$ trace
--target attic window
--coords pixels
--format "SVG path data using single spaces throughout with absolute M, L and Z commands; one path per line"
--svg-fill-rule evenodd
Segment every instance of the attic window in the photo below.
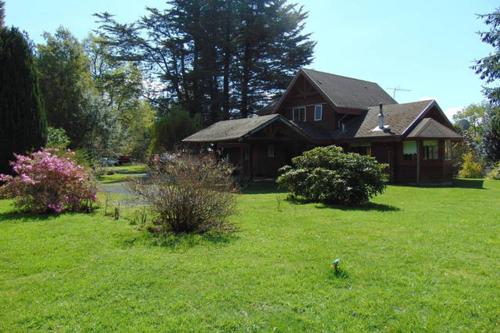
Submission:
M 305 122 L 306 120 L 306 108 L 304 107 L 297 107 L 293 108 L 293 121 L 300 122 Z
M 273 146 L 272 144 L 267 146 L 267 157 L 269 158 L 273 158 L 275 157 L 275 153 L 274 144 Z
M 314 120 L 316 121 L 320 121 L 322 120 L 323 110 L 323 105 L 321 104 L 317 104 L 316 106 L 315 104 L 314 115 Z

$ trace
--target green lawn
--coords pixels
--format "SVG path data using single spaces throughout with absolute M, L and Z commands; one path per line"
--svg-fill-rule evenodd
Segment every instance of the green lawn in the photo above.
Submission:
M 478 181 L 462 181 L 459 188 L 423 188 L 391 186 L 370 205 L 361 209 L 337 208 L 314 204 L 294 204 L 283 200 L 286 195 L 255 186 L 239 197 L 238 213 L 233 219 L 239 230 L 235 235 L 222 237 L 192 236 L 173 239 L 159 247 L 124 219 L 115 222 L 98 211 L 92 215 L 68 214 L 57 217 L 35 218 L 13 214 L 8 201 L 0 201 L 0 332 L 34 331 L 83 332 L 238 331 L 262 332 L 279 331 L 348 331 L 352 332 L 377 331 L 498 332 L 500 312 L 500 181 L 486 181 L 483 188 L 477 188 Z M 330 269 L 330 262 L 337 257 L 342 259 L 343 276 L 335 276 Z
M 134 177 L 140 176 L 144 175 L 147 171 L 147 166 L 144 164 L 136 164 L 132 165 L 128 165 L 108 167 L 104 168 L 105 174 L 99 177 L 99 181 L 103 184 L 109 184 L 122 182 Z

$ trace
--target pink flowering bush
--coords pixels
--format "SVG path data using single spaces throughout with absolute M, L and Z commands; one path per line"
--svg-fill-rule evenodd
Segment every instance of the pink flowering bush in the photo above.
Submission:
M 64 211 L 89 211 L 96 200 L 96 184 L 90 174 L 82 167 L 76 164 L 72 159 L 73 153 L 69 152 L 60 157 L 54 150 L 44 149 L 27 155 L 15 155 L 15 161 L 11 162 L 15 176 L 0 174 L 0 195 L 5 197 L 14 198 L 17 207 L 22 210 L 37 213 L 60 213 Z

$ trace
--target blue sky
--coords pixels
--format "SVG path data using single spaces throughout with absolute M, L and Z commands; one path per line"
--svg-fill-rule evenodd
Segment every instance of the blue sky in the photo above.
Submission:
M 491 52 L 491 47 L 480 42 L 477 32 L 486 28 L 475 14 L 491 12 L 499 5 L 495 0 L 424 0 L 418 1 L 374 0 L 296 0 L 310 13 L 305 28 L 317 42 L 314 62 L 309 68 L 377 82 L 392 94 L 388 88 L 399 87 L 410 90 L 398 92 L 395 96 L 399 103 L 431 98 L 435 98 L 449 116 L 464 106 L 482 101 L 481 87 L 482 83 L 470 67 L 474 60 Z M 35 42 L 43 41 L 41 35 L 44 31 L 53 32 L 60 25 L 67 27 L 79 38 L 84 38 L 96 25 L 92 13 L 107 11 L 117 16 L 118 20 L 129 22 L 144 14 L 146 6 L 161 7 L 165 0 L 145 0 L 141 1 L 119 0 L 6 0 L 6 24 L 16 26 L 26 31 Z

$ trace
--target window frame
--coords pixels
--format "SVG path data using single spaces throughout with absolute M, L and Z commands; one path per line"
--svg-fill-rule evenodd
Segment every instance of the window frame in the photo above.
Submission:
M 314 107 L 314 121 L 322 121 L 323 119 L 323 104 L 315 104 Z M 320 113 L 318 114 L 320 115 L 318 119 L 317 114 L 317 113 L 318 109 Z
M 439 146 L 439 140 L 433 139 L 435 140 L 423 140 L 422 144 L 423 150 L 423 159 L 427 161 L 435 161 L 440 159 Z M 431 150 L 427 148 L 430 147 L 435 147 L 435 151 L 434 149 L 432 149 L 431 154 L 433 156 L 428 156 L 430 151 Z M 435 142 L 435 146 L 434 144 L 430 145 L 429 142 Z
M 445 139 L 444 142 L 444 160 L 450 161 L 451 159 L 452 161 L 452 143 L 450 139 Z
M 267 150 L 266 154 L 268 158 L 275 158 L 275 149 L 274 144 L 270 144 L 267 146 Z
M 293 107 L 292 112 L 292 120 L 298 122 L 306 122 L 307 118 L 306 114 L 307 114 L 306 110 L 307 112 L 306 106 L 296 106 L 298 107 Z M 300 111 L 303 110 L 304 118 L 303 120 L 300 120 Z M 298 111 L 298 118 L 299 118 L 298 120 L 295 114 L 295 111 Z
M 414 140 L 404 140 L 402 144 L 402 159 L 406 161 L 413 161 L 417 159 L 418 151 L 418 141 Z M 411 144 L 409 143 L 414 143 L 415 147 L 415 151 L 411 153 L 405 153 L 405 144 Z M 407 158 L 407 156 L 410 156 L 410 158 Z

